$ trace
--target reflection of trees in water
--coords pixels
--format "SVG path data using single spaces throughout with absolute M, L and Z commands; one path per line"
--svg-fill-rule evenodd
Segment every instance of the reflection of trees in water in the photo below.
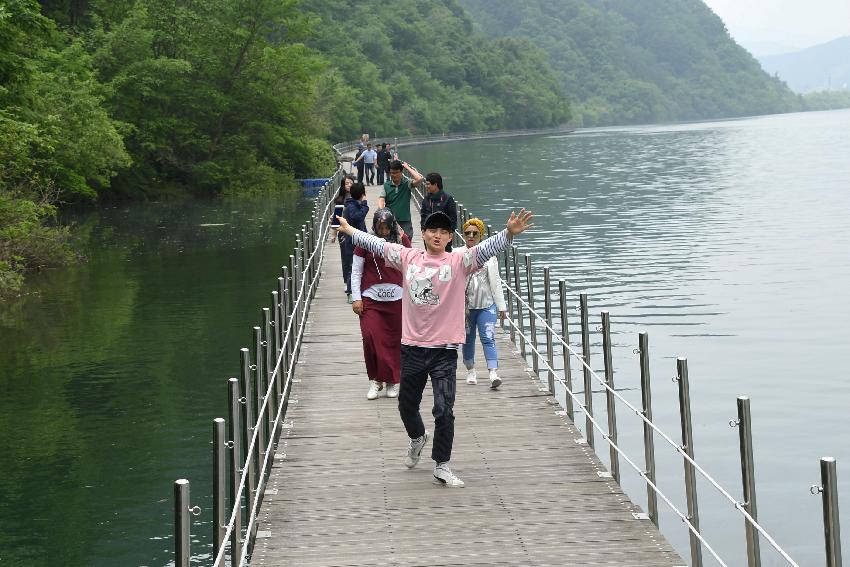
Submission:
M 311 209 L 297 194 L 271 198 L 237 198 L 175 204 L 146 204 L 67 214 L 64 221 L 75 223 L 75 232 L 86 260 L 77 265 L 36 274 L 31 283 L 39 292 L 0 307 L 0 427 L 0 450 L 8 463 L 0 480 L 0 502 L 1 546 L 19 555 L 5 555 L 12 563 L 34 565 L 91 564 L 93 546 L 114 548 L 115 562 L 135 563 L 142 543 L 124 548 L 128 532 L 141 543 L 162 535 L 171 515 L 169 504 L 161 504 L 171 465 L 191 468 L 208 456 L 205 446 L 196 442 L 194 414 L 203 415 L 204 427 L 224 389 L 208 393 L 231 372 L 237 372 L 236 350 L 246 342 L 270 281 L 294 244 L 293 229 L 307 218 Z M 199 494 L 207 494 L 205 472 L 196 473 Z
M 177 203 L 151 203 L 126 205 L 88 212 L 84 211 L 66 214 L 64 220 L 75 224 L 75 231 L 79 236 L 80 247 L 84 250 L 119 247 L 131 250 L 141 246 L 165 251 L 171 249 L 178 251 L 191 249 L 230 248 L 275 241 L 280 233 L 292 228 L 307 219 L 313 203 L 305 199 L 300 193 L 286 192 L 281 194 L 250 197 L 224 197 L 214 200 L 188 200 Z

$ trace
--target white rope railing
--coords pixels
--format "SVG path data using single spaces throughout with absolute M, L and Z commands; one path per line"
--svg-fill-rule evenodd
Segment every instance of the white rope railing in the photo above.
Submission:
M 591 376 L 616 398 L 622 402 L 638 416 L 641 420 L 655 431 L 704 477 L 720 494 L 727 498 L 742 515 L 789 564 L 795 567 L 800 567 L 744 508 L 742 504 L 727 491 L 685 451 L 683 447 L 677 443 L 645 416 L 642 410 L 637 408 L 612 387 L 592 369 L 582 355 L 576 352 L 549 324 L 546 318 L 542 316 L 525 300 L 503 280 L 502 285 L 525 307 L 528 313 L 543 323 L 544 329 L 550 331 L 553 338 L 568 350 L 570 354 L 579 360 L 584 368 L 588 370 Z M 534 351 L 538 353 L 539 358 L 546 360 L 534 346 L 532 341 L 522 333 L 527 345 L 531 344 Z M 561 380 L 567 392 L 565 380 Z M 585 411 L 588 420 L 591 416 Z M 517 328 L 511 319 L 511 325 Z

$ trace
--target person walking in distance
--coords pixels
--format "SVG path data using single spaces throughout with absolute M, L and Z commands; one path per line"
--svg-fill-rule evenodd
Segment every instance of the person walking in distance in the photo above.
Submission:
M 383 258 L 360 247 L 355 247 L 351 279 L 353 303 L 351 308 L 359 316 L 365 363 L 370 384 L 366 399 L 372 400 L 377 398 L 383 389 L 388 398 L 398 397 L 400 377 L 400 343 L 402 316 L 402 274 L 397 269 L 387 266 Z M 401 233 L 390 209 L 382 208 L 374 212 L 372 226 L 374 235 L 388 242 L 398 243 L 407 248 L 411 246 L 409 238 Z
M 365 188 L 362 183 L 356 182 L 351 187 L 350 194 L 346 199 L 344 203 L 344 217 L 348 223 L 364 231 L 366 230 L 365 219 L 368 213 L 369 208 L 366 196 Z M 344 234 L 340 242 L 343 272 L 343 276 L 346 286 L 347 303 L 352 304 L 351 274 L 354 250 L 354 245 L 350 237 Z
M 424 223 L 425 219 L 431 214 L 438 211 L 444 212 L 452 221 L 452 226 L 451 230 L 453 239 L 457 224 L 457 210 L 454 198 L 443 190 L 443 181 L 442 176 L 438 173 L 430 173 L 425 176 L 425 195 L 420 210 L 421 223 Z M 452 242 L 450 240 L 446 247 L 447 252 L 452 252 Z
M 411 187 L 422 183 L 424 178 L 417 170 L 406 163 L 394 159 L 390 164 L 389 180 L 385 182 L 381 191 L 378 202 L 378 208 L 387 207 L 392 211 L 398 223 L 410 238 L 413 234 L 410 208 L 411 192 Z M 402 175 L 405 170 L 412 175 L 412 179 Z
M 355 158 L 355 162 L 362 162 L 365 169 L 365 177 L 367 185 L 375 185 L 375 166 L 377 159 L 377 152 L 372 148 L 372 144 L 368 143 L 365 151 L 359 156 Z
M 377 167 L 377 184 L 382 186 L 384 184 L 389 172 L 389 164 L 391 160 L 391 155 L 388 149 L 387 143 L 383 143 L 379 148 L 377 154 L 376 169 Z
M 398 400 L 399 412 L 409 439 L 405 465 L 410 468 L 415 467 L 429 438 L 419 411 L 423 391 L 430 376 L 435 404 L 432 411 L 435 421 L 434 439 L 431 456 L 435 463 L 433 475 L 437 482 L 450 487 L 461 487 L 465 484 L 450 468 L 455 418 L 453 413 L 456 385 L 457 351 L 465 339 L 464 308 L 467 277 L 485 265 L 488 260 L 507 248 L 514 237 L 531 227 L 532 213 L 523 209 L 517 214 L 512 212 L 505 229 L 475 246 L 450 253 L 445 252 L 445 245 L 451 237 L 451 219 L 442 211 L 431 214 L 422 225 L 426 249 L 405 248 L 400 244 L 387 242 L 352 227 L 344 219 L 340 220 L 340 230 L 351 237 L 356 245 L 384 258 L 388 266 L 398 269 L 403 275 L 402 291 L 401 384 Z
M 503 383 L 497 373 L 498 365 L 498 357 L 495 342 L 495 331 L 497 316 L 503 320 L 507 309 L 498 271 L 498 259 L 492 256 L 483 267 L 468 278 L 466 289 L 466 305 L 467 309 L 466 328 L 466 341 L 463 347 L 463 361 L 467 371 L 467 384 L 477 384 L 477 377 L 475 369 L 475 338 L 477 329 L 481 342 L 489 374 L 490 388 L 496 389 Z M 479 218 L 471 218 L 462 225 L 466 248 L 472 248 L 480 244 L 484 231 L 484 224 Z

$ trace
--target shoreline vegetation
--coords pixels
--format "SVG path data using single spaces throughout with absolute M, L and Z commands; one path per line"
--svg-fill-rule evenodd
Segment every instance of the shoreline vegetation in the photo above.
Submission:
M 330 174 L 336 162 L 328 140 L 350 140 L 365 132 L 380 132 L 384 137 L 637 123 L 656 116 L 685 120 L 769 113 L 850 105 L 850 96 L 822 93 L 798 97 L 779 81 L 750 66 L 718 21 L 686 55 L 700 63 L 693 69 L 672 69 L 674 62 L 660 62 L 677 79 L 668 86 L 652 64 L 652 46 L 625 47 L 645 17 L 604 1 L 596 9 L 586 0 L 554 0 L 574 18 L 535 36 L 505 28 L 510 4 L 494 0 L 489 10 L 478 10 L 474 0 L 399 0 L 378 13 L 351 0 L 267 1 L 198 0 L 189 4 L 175 0 L 6 0 L 0 7 L 0 301 L 23 294 L 25 273 L 76 261 L 72 227 L 60 225 L 57 212 L 67 206 L 288 191 L 298 187 L 296 180 Z M 727 74 L 729 81 L 767 89 L 768 98 L 750 95 L 742 102 L 738 90 L 701 85 L 692 73 Z M 690 5 L 698 0 L 681 0 L 675 9 L 660 0 L 651 0 L 684 31 L 707 17 Z M 533 26 L 548 4 L 533 1 L 520 14 L 523 26 Z M 721 68 L 705 52 L 710 48 L 734 55 L 730 68 Z M 689 100 L 668 113 L 667 95 Z M 683 43 L 694 34 L 681 33 Z

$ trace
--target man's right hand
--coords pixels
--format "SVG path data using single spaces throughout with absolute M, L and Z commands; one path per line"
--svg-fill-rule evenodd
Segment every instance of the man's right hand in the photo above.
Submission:
M 363 302 L 362 300 L 357 300 L 352 303 L 352 309 L 358 316 L 362 315 L 363 311 L 364 311 Z

